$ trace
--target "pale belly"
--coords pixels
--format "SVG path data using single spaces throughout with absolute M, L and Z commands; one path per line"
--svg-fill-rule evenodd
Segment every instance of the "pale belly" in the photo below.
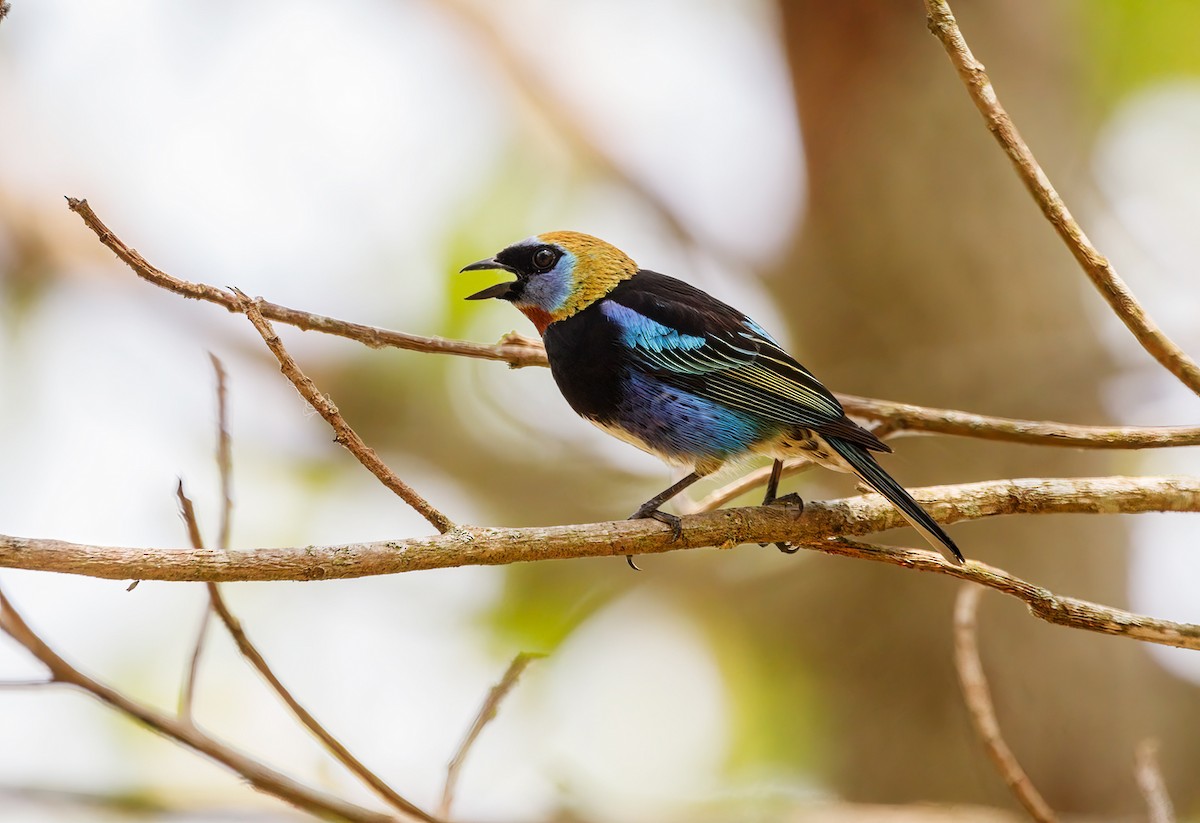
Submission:
M 757 455 L 782 460 L 803 458 L 833 470 L 846 473 L 855 473 L 854 469 L 826 443 L 820 435 L 810 430 L 795 430 L 768 440 L 750 443 L 743 454 L 729 456 L 724 459 L 686 455 L 664 450 L 622 426 L 589 419 L 591 423 L 612 436 L 660 459 L 670 465 L 694 468 L 704 475 L 715 471 L 728 461 Z

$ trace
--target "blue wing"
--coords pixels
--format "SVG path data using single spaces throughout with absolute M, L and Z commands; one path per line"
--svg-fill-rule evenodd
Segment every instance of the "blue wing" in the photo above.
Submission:
M 656 273 L 643 271 L 627 282 L 628 286 L 614 291 L 600 308 L 604 315 L 621 330 L 621 341 L 635 366 L 667 384 L 738 411 L 778 424 L 807 428 L 853 442 L 872 450 L 891 451 L 885 444 L 847 418 L 835 397 L 756 323 L 720 301 L 684 283 Z

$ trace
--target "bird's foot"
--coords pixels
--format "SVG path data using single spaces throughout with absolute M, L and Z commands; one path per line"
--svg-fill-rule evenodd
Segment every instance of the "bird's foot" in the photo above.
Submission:
M 770 506 L 776 506 L 789 509 L 794 509 L 795 516 L 799 517 L 804 511 L 804 501 L 797 493 L 793 492 L 788 494 L 768 500 L 765 500 L 763 505 Z M 795 553 L 799 548 L 788 543 L 778 542 L 774 545 L 782 552 L 789 554 Z M 760 547 L 766 547 L 768 543 L 759 543 Z
M 682 525 L 680 517 L 660 510 L 653 507 L 650 508 L 642 507 L 627 519 L 633 520 L 638 519 L 653 519 L 670 527 L 673 541 L 679 540 L 682 536 Z
M 682 536 L 682 526 L 680 517 L 662 511 L 656 508 L 643 506 L 627 519 L 631 520 L 642 519 L 652 519 L 667 525 L 671 528 L 673 541 L 678 541 Z M 632 570 L 641 571 L 634 561 L 632 555 L 626 555 L 627 562 Z
M 804 502 L 798 493 L 793 492 L 768 501 L 764 501 L 764 505 L 778 506 L 791 509 L 792 508 L 796 509 L 797 516 L 804 511 Z

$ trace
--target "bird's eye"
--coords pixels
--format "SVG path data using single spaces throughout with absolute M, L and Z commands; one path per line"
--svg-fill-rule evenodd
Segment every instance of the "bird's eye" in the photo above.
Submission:
M 550 269 L 556 261 L 557 256 L 552 249 L 544 247 L 534 252 L 532 259 L 532 263 L 538 270 L 545 271 Z

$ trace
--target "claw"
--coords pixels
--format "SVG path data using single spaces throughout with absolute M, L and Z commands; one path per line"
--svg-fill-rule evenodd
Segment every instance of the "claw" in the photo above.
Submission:
M 629 520 L 640 519 L 652 519 L 665 524 L 671 528 L 673 541 L 678 541 L 682 536 L 682 530 L 681 519 L 677 516 L 655 509 L 647 509 L 643 507 L 628 518 Z M 635 571 L 641 571 L 634 561 L 632 555 L 626 555 L 627 564 Z
M 795 508 L 795 513 L 797 517 L 804 512 L 804 501 L 797 493 L 793 492 L 783 496 L 772 498 L 763 503 L 767 506 L 776 506 L 790 509 Z M 795 553 L 799 547 L 791 547 L 790 544 L 780 542 L 775 544 L 780 551 L 789 554 Z M 767 547 L 768 543 L 759 543 L 759 547 Z
M 804 508 L 804 501 L 797 493 L 793 492 L 786 495 L 776 498 L 766 505 L 779 506 L 789 508 L 796 507 L 801 513 Z

